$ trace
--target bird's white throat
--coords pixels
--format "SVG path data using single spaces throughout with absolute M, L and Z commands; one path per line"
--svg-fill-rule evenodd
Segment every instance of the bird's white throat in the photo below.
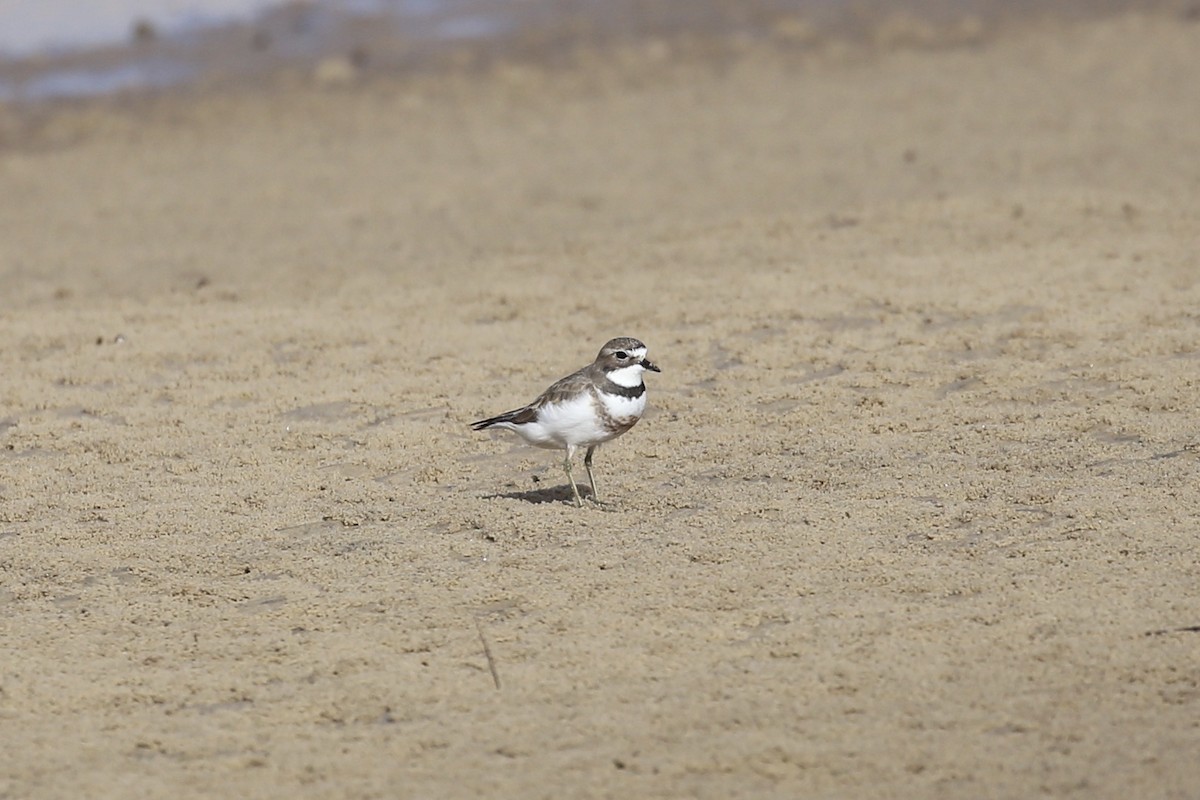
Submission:
M 633 388 L 642 384 L 643 380 L 642 376 L 644 368 L 639 361 L 630 365 L 613 370 L 607 373 L 607 377 L 613 382 L 620 386 L 627 388 Z

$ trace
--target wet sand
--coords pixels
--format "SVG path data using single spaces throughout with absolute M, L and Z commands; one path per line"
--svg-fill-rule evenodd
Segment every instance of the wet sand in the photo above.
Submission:
M 0 748 L 0 797 L 797 797 L 1191 797 L 1200 783 L 1200 617 L 1195 399 L 1200 352 L 1200 160 L 1200 24 L 1164 13 L 1032 28 L 962 47 L 788 47 L 787 36 L 707 59 L 660 42 L 577 58 L 569 69 L 502 63 L 486 73 L 309 82 L 58 109 L 30 127 L 5 114 L 12 136 L 0 155 L 0 399 Z M 607 507 L 573 508 L 555 456 L 468 429 L 469 421 L 525 402 L 617 334 L 642 337 L 663 374 L 649 376 L 651 413 L 596 460 Z

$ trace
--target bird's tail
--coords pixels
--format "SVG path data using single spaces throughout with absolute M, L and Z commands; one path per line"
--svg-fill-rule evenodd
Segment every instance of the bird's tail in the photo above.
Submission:
M 471 423 L 472 430 L 479 431 L 490 427 L 500 423 L 513 422 L 515 419 L 524 409 L 516 409 L 518 410 L 509 411 L 494 417 L 478 421 Z

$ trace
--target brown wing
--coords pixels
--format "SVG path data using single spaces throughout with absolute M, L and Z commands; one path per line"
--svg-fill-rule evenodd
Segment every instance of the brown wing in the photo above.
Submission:
M 544 391 L 528 408 L 534 413 L 539 408 L 548 404 L 559 403 L 588 390 L 594 384 L 590 373 L 592 366 L 581 369 L 557 381 Z
M 506 412 L 498 416 L 472 423 L 473 430 L 481 430 L 501 422 L 517 424 L 525 424 L 535 420 L 539 408 L 547 404 L 561 402 L 589 388 L 593 384 L 589 371 L 593 369 L 593 365 L 579 370 L 555 382 L 530 404 L 522 408 Z

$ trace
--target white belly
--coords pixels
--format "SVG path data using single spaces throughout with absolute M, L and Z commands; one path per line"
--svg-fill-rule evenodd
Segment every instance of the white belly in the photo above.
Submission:
M 621 434 L 640 418 L 645 408 L 645 394 L 637 398 L 600 395 L 604 414 L 599 413 L 591 395 L 586 394 L 562 403 L 546 405 L 539 409 L 537 420 L 520 426 L 504 425 L 516 432 L 527 442 L 536 446 L 551 449 L 563 449 L 593 446 L 610 440 Z M 615 430 L 608 427 L 606 418 L 620 426 Z

